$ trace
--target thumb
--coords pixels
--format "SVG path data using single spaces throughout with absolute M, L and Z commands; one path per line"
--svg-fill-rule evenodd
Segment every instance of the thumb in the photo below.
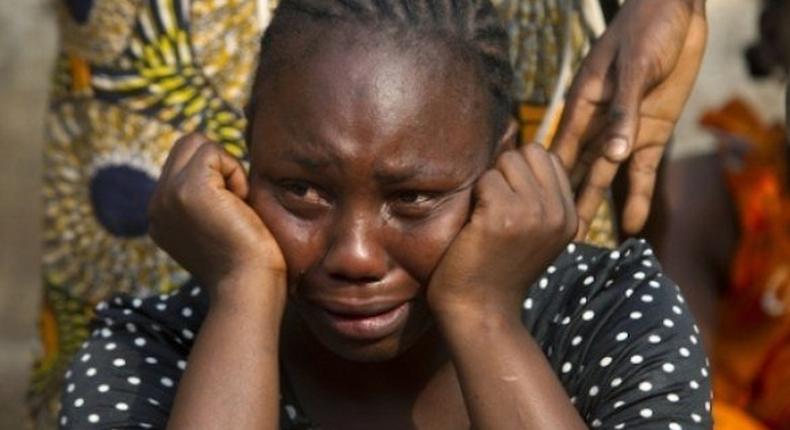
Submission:
M 634 147 L 638 134 L 641 104 L 648 85 L 648 72 L 647 68 L 634 61 L 620 57 L 617 62 L 616 79 L 616 88 L 608 112 L 609 124 L 605 133 L 606 141 L 603 147 L 603 155 L 612 162 L 620 163 L 629 157 Z

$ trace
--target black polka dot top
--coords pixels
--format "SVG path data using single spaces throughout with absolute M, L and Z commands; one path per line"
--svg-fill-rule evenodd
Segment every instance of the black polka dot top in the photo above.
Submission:
M 678 288 L 661 274 L 659 265 L 646 243 L 640 240 L 628 240 L 619 249 L 611 251 L 572 243 L 530 289 L 523 305 L 523 323 L 540 345 L 575 406 L 591 428 L 614 429 L 707 429 L 712 427 L 709 365 L 701 344 L 699 332 Z M 208 306 L 207 295 L 198 285 L 190 284 L 171 294 L 142 299 L 120 296 L 98 305 L 92 335 L 76 355 L 66 374 L 59 421 L 61 429 L 165 429 L 179 380 L 188 363 L 188 355 Z M 282 429 L 308 429 L 313 427 L 284 379 L 280 416 Z

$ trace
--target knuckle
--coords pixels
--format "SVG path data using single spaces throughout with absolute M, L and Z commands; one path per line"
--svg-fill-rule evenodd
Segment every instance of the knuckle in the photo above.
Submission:
M 623 105 L 619 103 L 612 105 L 609 109 L 607 113 L 608 120 L 610 124 L 619 122 L 625 118 L 627 114 L 627 108 Z
M 533 143 L 526 146 L 524 153 L 526 159 L 533 163 L 538 162 L 545 162 L 548 158 L 547 151 L 541 144 Z
M 496 164 L 496 168 L 500 170 L 501 170 L 507 167 L 512 161 L 510 158 L 510 154 L 511 150 L 508 150 L 503 152 L 497 157 Z
M 516 163 L 522 159 L 523 157 L 520 152 L 516 149 L 512 149 L 505 151 L 502 155 L 503 160 L 510 163 Z
M 201 144 L 207 140 L 203 135 L 197 132 L 192 132 L 183 136 L 177 140 L 176 145 L 188 145 Z
M 502 218 L 499 228 L 499 232 L 502 237 L 507 240 L 517 240 L 530 230 L 528 229 L 529 222 L 516 214 L 508 214 Z
M 546 151 L 544 147 L 539 143 L 531 143 L 527 145 L 526 144 L 526 149 L 525 151 L 527 155 L 538 156 L 546 153 Z
M 547 212 L 547 214 L 545 218 L 545 222 L 549 230 L 553 233 L 562 233 L 565 227 L 566 222 L 566 218 L 565 214 L 563 210 L 554 209 Z
M 192 188 L 192 187 L 188 181 L 180 181 L 175 187 L 172 194 L 172 199 L 173 203 L 177 204 L 181 207 L 188 207 L 191 205 L 194 194 Z

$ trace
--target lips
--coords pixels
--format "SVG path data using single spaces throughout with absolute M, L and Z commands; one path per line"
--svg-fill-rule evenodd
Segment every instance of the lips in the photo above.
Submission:
M 411 308 L 411 301 L 399 301 L 360 302 L 340 301 L 315 301 L 311 303 L 317 308 L 319 316 L 332 330 L 343 337 L 361 341 L 370 341 L 377 340 L 392 334 L 405 324 Z

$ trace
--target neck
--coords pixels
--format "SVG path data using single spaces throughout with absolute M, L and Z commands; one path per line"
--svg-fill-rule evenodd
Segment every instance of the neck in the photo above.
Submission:
M 281 358 L 292 380 L 302 380 L 306 378 L 322 385 L 322 388 L 334 393 L 356 391 L 358 395 L 367 396 L 382 392 L 381 387 L 386 386 L 389 393 L 395 390 L 417 394 L 440 370 L 451 364 L 449 351 L 436 326 L 432 325 L 420 338 L 418 342 L 393 359 L 379 362 L 357 362 L 346 359 L 326 348 L 314 335 L 295 312 L 287 310 L 284 319 L 281 350 Z

